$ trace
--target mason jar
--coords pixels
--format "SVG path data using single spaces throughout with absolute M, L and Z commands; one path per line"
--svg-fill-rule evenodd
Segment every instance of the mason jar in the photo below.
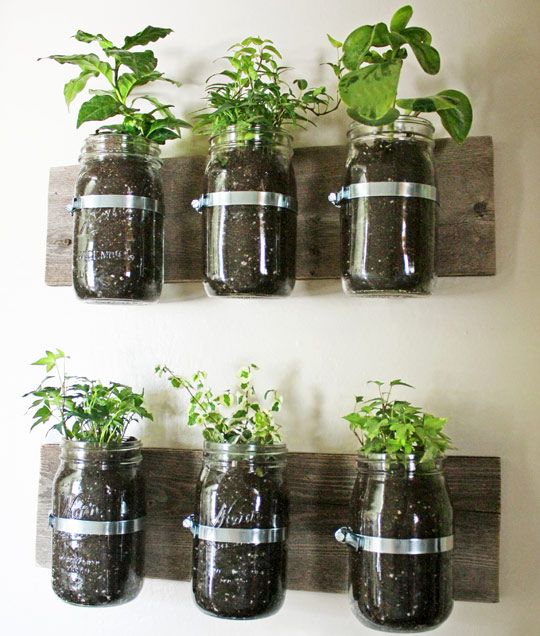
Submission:
M 292 137 L 282 130 L 268 130 L 256 125 L 247 131 L 231 125 L 226 131 L 211 138 L 209 155 L 205 172 L 205 192 L 200 199 L 193 202 L 194 207 L 202 212 L 205 257 L 204 286 L 208 296 L 251 297 L 286 296 L 290 294 L 295 284 L 297 215 L 296 184 L 292 161 Z
M 73 268 L 73 283 L 77 297 L 86 301 L 116 303 L 145 303 L 155 301 L 160 297 L 163 279 L 163 194 L 159 145 L 142 137 L 112 133 L 93 134 L 86 139 L 80 158 L 80 171 L 77 179 L 72 209 L 74 217 Z
M 284 600 L 286 585 L 286 538 L 288 523 L 288 495 L 285 480 L 286 447 L 281 444 L 264 446 L 250 445 L 220 444 L 205 442 L 202 468 L 197 488 L 195 514 L 185 520 L 184 525 L 190 528 L 193 534 L 192 588 L 196 603 L 205 612 L 220 618 L 237 619 L 252 619 L 271 615 L 280 608 Z
M 64 440 L 61 451 L 60 465 L 54 479 L 52 509 L 49 521 L 52 531 L 52 587 L 57 596 L 68 603 L 87 606 L 115 605 L 132 600 L 139 592 L 143 583 L 145 495 L 143 478 L 140 468 L 142 458 L 140 441 L 132 438 L 117 446 L 101 447 L 88 442 Z
M 364 624 L 374 629 L 392 632 L 422 632 L 438 626 L 450 615 L 453 606 L 452 565 L 453 531 L 453 514 L 442 468 L 442 459 L 422 463 L 415 455 L 406 456 L 404 463 L 389 460 L 383 454 L 359 457 L 358 474 L 351 500 L 351 527 L 338 530 L 335 537 L 349 545 L 349 595 L 353 613 Z
M 340 207 L 341 229 L 341 271 L 343 290 L 349 295 L 426 295 L 430 293 L 435 273 L 435 255 L 438 201 L 433 154 L 433 127 L 429 121 L 419 117 L 400 116 L 393 124 L 375 127 L 353 122 L 348 133 L 349 146 L 344 186 L 338 194 L 330 197 Z

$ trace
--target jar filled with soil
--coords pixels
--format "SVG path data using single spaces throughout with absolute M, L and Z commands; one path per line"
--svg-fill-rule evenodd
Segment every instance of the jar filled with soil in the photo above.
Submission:
M 349 549 L 349 594 L 353 612 L 360 621 L 371 628 L 391 632 L 419 632 L 431 629 L 441 624 L 450 614 L 453 606 L 452 583 L 453 513 L 442 469 L 442 459 L 424 463 L 413 455 L 407 457 L 405 463 L 388 461 L 384 454 L 359 457 L 358 474 L 351 501 L 351 529 L 358 544 Z
M 163 279 L 163 197 L 162 191 L 160 149 L 156 143 L 140 137 L 113 133 L 89 135 L 82 150 L 73 206 L 74 222 L 73 280 L 76 296 L 85 301 L 116 303 L 144 303 L 156 301 L 160 296 Z
M 435 273 L 435 249 L 438 205 L 433 155 L 433 127 L 426 119 L 402 116 L 392 124 L 380 127 L 373 127 L 353 122 L 348 133 L 349 149 L 346 167 L 345 186 L 338 195 L 338 203 L 341 209 L 341 268 L 343 289 L 347 294 L 382 295 L 426 295 L 430 293 Z
M 53 483 L 53 501 L 50 522 L 52 529 L 52 587 L 57 596 L 68 603 L 87 606 L 104 606 L 124 603 L 136 597 L 143 583 L 145 497 L 143 477 L 140 470 L 141 456 L 141 442 L 132 438 L 117 446 L 101 447 L 91 443 L 65 440 L 61 452 L 61 462 Z
M 205 266 L 204 285 L 208 296 L 251 297 L 284 296 L 290 295 L 295 283 L 297 214 L 295 177 L 292 165 L 292 137 L 283 131 L 269 131 L 257 126 L 247 131 L 232 126 L 224 132 L 213 137 L 205 173 L 205 195 L 197 202 L 203 214 L 205 251 Z
M 231 619 L 254 619 L 271 615 L 280 608 L 284 600 L 286 584 L 286 535 L 288 523 L 288 495 L 285 482 L 286 447 L 280 444 L 266 446 L 207 443 L 204 447 L 203 464 L 197 489 L 197 511 L 184 525 L 191 527 L 193 535 L 193 577 L 192 584 L 195 601 L 203 611 L 217 617 Z

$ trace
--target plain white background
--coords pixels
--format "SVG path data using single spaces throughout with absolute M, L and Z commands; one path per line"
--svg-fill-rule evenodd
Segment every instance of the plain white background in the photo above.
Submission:
M 290 592 L 282 611 L 273 618 L 249 624 L 224 623 L 204 616 L 192 605 L 188 583 L 148 580 L 139 599 L 121 608 L 87 610 L 65 606 L 50 592 L 48 571 L 35 567 L 33 546 L 39 451 L 43 433 L 30 433 L 21 394 L 39 382 L 40 371 L 27 365 L 47 347 L 60 347 L 71 354 L 72 371 L 144 387 L 157 422 L 143 435 L 146 444 L 197 446 L 199 433 L 183 431 L 180 406 L 153 375 L 153 365 L 164 360 L 183 372 L 205 367 L 217 386 L 226 387 L 238 366 L 253 360 L 261 366 L 260 387 L 279 386 L 287 399 L 281 420 L 291 450 L 352 452 L 355 443 L 341 418 L 367 379 L 401 377 L 418 387 L 413 399 L 435 413 L 450 417 L 449 430 L 462 454 L 501 455 L 504 470 L 501 557 L 501 604 L 457 603 L 453 615 L 438 633 L 449 636 L 539 636 L 537 609 L 540 596 L 539 527 L 539 313 L 538 274 L 540 262 L 538 115 L 539 3 L 535 0 L 416 0 L 414 24 L 429 27 L 443 58 L 443 71 L 435 79 L 422 74 L 413 60 L 404 74 L 402 95 L 428 94 L 451 86 L 469 93 L 475 108 L 474 135 L 492 134 L 495 144 L 498 275 L 493 278 L 441 279 L 431 299 L 353 300 L 342 295 L 338 281 L 298 284 L 292 298 L 273 301 L 221 301 L 204 298 L 200 284 L 167 286 L 161 304 L 140 308 L 87 306 L 77 302 L 70 288 L 48 288 L 44 283 L 48 167 L 76 163 L 81 142 L 94 128 L 75 129 L 76 108 L 66 112 L 61 88 L 74 69 L 35 59 L 53 53 L 70 53 L 84 48 L 69 37 L 78 29 L 101 31 L 117 40 L 150 24 L 173 27 L 176 32 L 156 47 L 161 69 L 184 82 L 182 89 L 160 88 L 161 94 L 177 104 L 180 116 L 201 105 L 202 81 L 221 65 L 211 65 L 229 44 L 251 33 L 273 38 L 300 77 L 333 82 L 322 62 L 334 56 L 324 37 L 327 31 L 342 38 L 356 25 L 388 19 L 399 3 L 352 0 L 205 1 L 39 2 L 4 0 L 0 6 L 2 88 L 0 121 L 2 146 L 1 196 L 2 397 L 2 584 L 0 622 L 10 635 L 76 633 L 81 636 L 158 633 L 325 635 L 369 634 L 350 614 L 345 595 Z M 342 143 L 347 119 L 342 111 L 296 139 L 302 145 Z M 205 151 L 204 141 L 187 138 L 165 150 L 167 155 Z

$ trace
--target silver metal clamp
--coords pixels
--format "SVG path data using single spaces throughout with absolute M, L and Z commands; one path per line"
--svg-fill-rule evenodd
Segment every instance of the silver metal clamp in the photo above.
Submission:
M 138 532 L 144 529 L 145 516 L 134 519 L 114 521 L 97 521 L 58 517 L 51 512 L 48 517 L 48 525 L 53 531 L 71 534 L 92 535 L 99 535 L 104 536 L 128 534 Z
M 448 552 L 453 549 L 454 541 L 453 535 L 443 537 L 423 538 L 409 538 L 401 539 L 364 535 L 353 532 L 351 528 L 347 527 L 342 527 L 335 531 L 335 537 L 338 542 L 343 543 L 351 547 L 356 551 L 362 551 L 391 554 L 412 555 Z
M 198 524 L 194 519 L 193 513 L 184 519 L 182 525 L 186 528 L 190 530 L 193 536 L 204 540 L 224 543 L 251 544 L 255 545 L 280 542 L 285 541 L 287 532 L 286 527 L 262 528 L 227 528 L 210 526 Z
M 330 193 L 328 200 L 337 207 L 340 207 L 342 203 L 352 199 L 376 197 L 392 197 L 421 198 L 430 200 L 438 203 L 438 195 L 437 188 L 431 185 L 411 182 L 400 182 L 384 181 L 382 182 L 374 182 L 354 183 L 343 187 L 336 193 Z
M 143 196 L 124 194 L 120 195 L 110 194 L 105 194 L 101 195 L 86 195 L 74 197 L 72 201 L 65 209 L 73 215 L 76 211 L 84 209 L 115 208 L 122 208 L 142 210 L 148 211 L 156 213 L 161 213 L 161 204 L 159 200 Z
M 192 201 L 191 205 L 197 212 L 202 213 L 203 208 L 215 206 L 231 206 L 235 205 L 260 206 L 265 206 L 281 208 L 295 212 L 297 211 L 297 203 L 295 198 L 281 193 L 261 191 L 224 191 L 222 192 L 214 192 L 203 194 L 199 198 Z

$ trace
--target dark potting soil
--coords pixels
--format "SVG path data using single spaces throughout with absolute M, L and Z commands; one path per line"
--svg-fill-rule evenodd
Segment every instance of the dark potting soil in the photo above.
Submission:
M 74 534 L 54 531 L 52 546 L 52 584 L 54 592 L 63 600 L 72 604 L 90 606 L 113 605 L 124 603 L 136 597 L 142 587 L 144 564 L 144 532 L 107 536 Z M 97 521 L 114 521 L 139 518 L 145 516 L 145 500 L 143 479 L 136 473 L 136 468 L 110 469 L 105 470 L 94 466 L 77 471 L 66 465 L 63 471 L 57 475 L 53 489 L 53 513 L 59 517 Z
M 396 197 L 372 197 L 364 199 L 353 199 L 341 207 L 341 264 L 344 289 L 350 293 L 368 293 L 385 295 L 400 294 L 429 294 L 434 272 L 434 266 L 437 214 L 437 205 L 428 199 Z M 392 140 L 379 139 L 371 143 L 357 144 L 355 157 L 350 160 L 347 168 L 346 183 L 385 181 L 405 181 L 430 185 L 435 185 L 433 166 L 428 143 L 415 140 L 398 139 Z
M 221 296 L 284 296 L 290 294 L 295 284 L 297 215 L 294 211 L 268 206 L 238 206 L 211 206 L 203 212 L 206 261 L 205 270 L 205 288 L 210 295 Z M 206 192 L 231 191 L 265 191 L 279 193 L 296 197 L 296 182 L 291 162 L 277 150 L 262 146 L 246 146 L 213 154 L 206 168 Z
M 353 612 L 361 622 L 374 629 L 393 632 L 420 632 L 429 630 L 442 623 L 450 614 L 453 606 L 452 585 L 452 552 L 416 555 L 395 555 L 351 550 L 349 559 L 350 575 L 350 599 Z M 441 475 L 423 475 L 412 476 L 409 480 L 392 479 L 384 481 L 384 486 L 370 482 L 360 474 L 353 493 L 351 511 L 353 530 L 361 534 L 398 538 L 424 538 L 448 536 L 452 534 L 452 510 Z
M 75 212 L 74 237 L 73 280 L 76 293 L 83 300 L 109 302 L 152 302 L 161 294 L 163 262 L 163 214 L 140 210 L 120 208 L 104 208 L 100 209 L 85 209 Z M 148 197 L 162 202 L 162 185 L 159 176 L 142 158 L 113 156 L 97 160 L 87 160 L 78 178 L 75 196 L 98 194 L 129 194 Z
M 220 618 L 237 619 L 259 618 L 273 614 L 280 608 L 284 600 L 286 585 L 286 541 L 264 544 L 238 544 L 208 541 L 194 538 L 193 553 L 193 593 L 198 606 L 206 612 Z M 246 472 L 245 467 L 232 468 L 225 474 L 210 475 L 199 489 L 197 499 L 200 503 L 199 523 L 224 528 L 261 528 L 286 527 L 288 522 L 288 498 L 280 478 L 272 475 L 273 471 L 260 468 L 255 470 L 264 473 Z

